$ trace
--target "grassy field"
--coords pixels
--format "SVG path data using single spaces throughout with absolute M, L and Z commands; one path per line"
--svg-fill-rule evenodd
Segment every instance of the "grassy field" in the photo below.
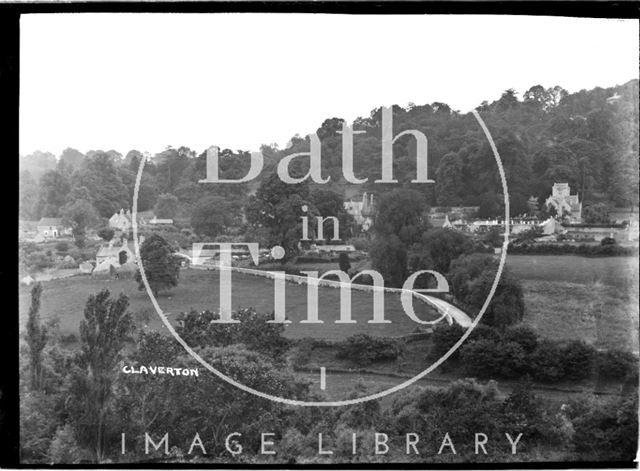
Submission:
M 417 325 L 404 314 L 398 295 L 388 293 L 385 297 L 385 318 L 391 320 L 392 324 L 369 324 L 373 309 L 373 294 L 356 291 L 352 292 L 352 319 L 358 322 L 354 324 L 334 324 L 339 317 L 340 290 L 331 288 L 319 287 L 319 317 L 325 324 L 300 324 L 307 314 L 307 287 L 303 285 L 286 284 L 286 306 L 287 318 L 293 322 L 286 326 L 285 335 L 291 338 L 310 337 L 332 339 L 341 339 L 357 333 L 365 333 L 378 336 L 403 335 L 414 331 Z M 70 278 L 43 282 L 41 315 L 43 319 L 55 316 L 60 319 L 60 330 L 64 333 L 78 332 L 78 328 L 88 296 L 106 288 L 115 294 L 122 292 L 130 298 L 131 312 L 148 314 L 148 326 L 152 329 L 165 330 L 145 291 L 137 291 L 137 284 L 132 280 L 100 280 L 87 276 L 77 276 Z M 217 309 L 219 296 L 219 278 L 218 271 L 182 270 L 180 285 L 168 292 L 159 294 L 158 303 L 171 320 L 180 312 L 192 310 Z M 262 312 L 272 312 L 274 303 L 273 282 L 263 278 L 233 273 L 232 303 L 234 308 L 245 308 L 252 307 Z M 30 301 L 29 288 L 20 286 L 20 325 L 25 326 Z M 417 315 L 426 320 L 434 319 L 434 312 L 417 300 L 413 305 Z
M 638 352 L 638 259 L 631 257 L 588 258 L 573 256 L 552 256 L 516 255 L 507 257 L 507 266 L 523 282 L 526 310 L 525 323 L 532 326 L 543 336 L 554 339 L 582 339 L 599 348 L 617 348 Z
M 638 259 L 633 257 L 583 257 L 568 255 L 561 256 L 547 255 L 507 255 L 507 266 L 519 279 L 526 280 L 574 283 L 588 285 L 596 283 L 637 291 L 638 287 Z
M 507 257 L 507 266 L 524 284 L 526 307 L 525 323 L 532 326 L 543 336 L 555 339 L 583 339 L 599 348 L 620 348 L 638 352 L 638 260 L 630 257 L 590 258 L 571 256 L 543 256 L 515 255 Z M 310 337 L 332 339 L 341 339 L 359 332 L 383 336 L 398 336 L 414 331 L 417 326 L 403 312 L 397 295 L 386 295 L 385 316 L 392 321 L 391 325 L 368 325 L 372 310 L 372 295 L 356 291 L 352 295 L 352 315 L 357 324 L 334 324 L 339 314 L 339 289 L 320 288 L 320 318 L 326 323 L 309 325 L 299 323 L 306 315 L 306 286 L 286 284 L 286 315 L 294 322 L 286 327 L 286 335 L 291 338 Z M 108 288 L 114 293 L 124 292 L 130 299 L 132 312 L 137 313 L 142 324 L 146 313 L 149 329 L 165 330 L 144 291 L 138 291 L 133 280 L 98 280 L 88 276 L 78 276 L 71 278 L 44 282 L 41 315 L 45 318 L 58 316 L 62 333 L 77 332 L 87 297 L 103 288 Z M 182 272 L 180 285 L 169 292 L 160 294 L 159 303 L 170 319 L 180 312 L 192 309 L 217 309 L 219 275 L 214 271 L 187 270 Z M 273 284 L 270 280 L 234 273 L 233 278 L 233 308 L 253 307 L 260 311 L 273 311 Z M 20 286 L 20 322 L 24 327 L 30 299 L 28 288 Z M 416 312 L 424 319 L 432 318 L 433 313 L 415 301 Z M 337 264 L 322 264 L 317 270 L 338 269 Z M 300 269 L 313 269 L 311 265 Z

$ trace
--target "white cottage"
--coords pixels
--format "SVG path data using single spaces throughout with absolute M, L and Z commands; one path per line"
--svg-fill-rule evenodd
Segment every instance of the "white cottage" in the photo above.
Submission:
M 60 218 L 42 218 L 37 224 L 37 236 L 43 239 L 57 238 L 68 233 L 68 228 L 65 227 Z

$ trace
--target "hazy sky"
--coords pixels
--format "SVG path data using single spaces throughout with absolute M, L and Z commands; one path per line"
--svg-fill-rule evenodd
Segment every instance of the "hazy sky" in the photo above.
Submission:
M 262 143 L 276 142 L 283 148 L 292 135 L 314 132 L 326 117 L 341 117 L 350 121 L 380 105 L 443 102 L 465 113 L 485 100 L 496 100 L 504 89 L 514 88 L 521 94 L 536 83 L 547 87 L 559 84 L 571 92 L 601 86 L 613 86 L 638 77 L 638 21 L 536 17 L 478 16 L 374 16 L 303 14 L 41 14 L 21 17 L 20 154 L 42 149 L 58 155 L 66 146 L 85 152 L 92 149 L 114 149 L 124 154 L 132 149 L 155 153 L 167 147 L 184 145 L 200 152 L 210 145 L 256 151 Z

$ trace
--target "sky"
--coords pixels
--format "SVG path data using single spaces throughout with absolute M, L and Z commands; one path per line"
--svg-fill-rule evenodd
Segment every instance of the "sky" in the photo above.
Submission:
M 200 153 L 210 146 L 256 151 L 263 144 L 277 143 L 283 149 L 293 135 L 313 133 L 327 117 L 340 117 L 350 122 L 380 106 L 446 102 L 455 110 L 468 112 L 484 100 L 495 101 L 505 89 L 514 88 L 521 95 L 533 85 L 562 86 L 570 92 L 597 87 L 610 87 L 638 77 L 638 20 L 510 16 L 401 15 L 385 16 L 302 14 L 30 14 L 21 18 L 20 152 L 23 156 L 37 150 L 59 153 L 70 146 L 81 151 L 114 149 L 123 154 L 133 149 L 155 153 L 170 147 L 186 146 Z

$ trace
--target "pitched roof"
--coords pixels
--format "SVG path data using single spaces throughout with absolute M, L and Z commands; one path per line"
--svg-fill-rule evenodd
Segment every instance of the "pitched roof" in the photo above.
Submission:
M 62 226 L 62 219 L 60 218 L 44 218 L 44 217 L 38 222 L 37 226 Z

